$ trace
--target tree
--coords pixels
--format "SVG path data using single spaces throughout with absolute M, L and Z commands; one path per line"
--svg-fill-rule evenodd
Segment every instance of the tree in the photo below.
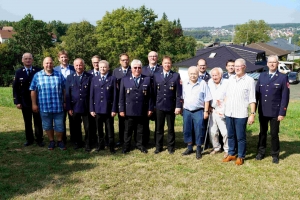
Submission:
M 68 31 L 69 24 L 65 24 L 58 20 L 59 21 L 54 20 L 50 22 L 47 25 L 48 27 L 51 31 L 53 33 L 57 36 L 57 42 L 61 42 L 61 36 L 62 36 L 66 35 L 67 29 Z
M 35 62 L 41 64 L 41 57 L 43 50 L 49 48 L 53 45 L 51 41 L 50 31 L 47 27 L 46 23 L 40 20 L 34 20 L 32 15 L 28 14 L 21 20 L 15 24 L 14 29 L 17 34 L 13 34 L 13 38 L 9 40 L 9 47 L 16 61 L 20 63 L 22 54 L 26 52 L 30 52 L 36 57 Z
M 72 61 L 76 59 L 77 58 L 82 58 L 85 62 L 90 61 L 91 57 L 96 54 L 100 54 L 99 53 L 97 46 L 97 40 L 95 36 L 95 27 L 87 21 L 83 21 L 79 23 L 72 23 L 69 27 L 66 33 L 66 35 L 61 37 L 62 41 L 63 41 L 60 46 L 59 48 L 66 49 L 64 50 L 68 51 L 70 61 Z M 90 63 L 86 63 L 88 67 Z
M 264 20 L 260 20 L 258 21 L 254 20 L 250 20 L 247 23 L 235 26 L 235 30 L 234 43 L 239 44 L 243 43 L 244 45 L 245 43 L 249 44 L 257 42 L 267 42 L 271 39 L 270 38 L 268 34 L 272 29 L 269 25 L 266 24 Z
M 123 7 L 110 13 L 108 11 L 103 18 L 97 22 L 96 31 L 96 35 L 98 42 L 98 47 L 103 57 L 103 55 L 110 61 L 112 68 L 113 68 L 119 65 L 119 54 L 126 52 L 129 54 L 130 58 L 136 58 L 141 60 L 145 64 L 148 62 L 147 55 L 150 51 L 157 51 L 160 58 L 164 55 L 168 55 L 172 56 L 174 60 L 184 57 L 194 55 L 196 45 L 196 41 L 192 38 L 183 36 L 180 20 L 169 21 L 165 13 L 163 15 L 161 20 L 157 21 L 156 22 L 157 16 L 152 9 L 147 9 L 144 5 L 138 9 L 130 9 Z

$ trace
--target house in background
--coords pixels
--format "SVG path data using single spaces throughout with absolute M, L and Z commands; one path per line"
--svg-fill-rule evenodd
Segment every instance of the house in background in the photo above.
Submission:
M 268 45 L 288 51 L 289 53 L 287 57 L 288 62 L 289 61 L 292 61 L 296 59 L 300 59 L 300 47 L 296 45 L 291 43 L 291 36 L 288 40 L 283 38 L 278 38 L 271 41 L 267 43 Z
M 265 51 L 238 45 L 228 45 L 226 46 L 209 47 L 207 48 L 198 50 L 195 56 L 186 60 L 172 64 L 175 66 L 178 66 L 178 71 L 181 75 L 181 79 L 184 81 L 188 80 L 187 69 L 191 66 L 196 66 L 199 59 L 204 58 L 207 62 L 207 69 L 211 69 L 215 67 L 221 67 L 226 72 L 226 62 L 230 59 L 235 60 L 239 58 L 242 58 L 246 60 L 246 66 L 247 64 L 246 72 L 251 76 L 256 79 L 260 74 L 252 73 L 260 70 L 266 66 L 266 60 Z
M 12 35 L 16 33 L 17 32 L 14 32 L 12 27 L 4 27 L 0 28 L 0 42 L 1 44 L 8 40 L 8 39 L 12 38 Z
M 287 60 L 287 57 L 290 52 L 273 46 L 269 45 L 265 43 L 253 43 L 246 46 L 254 49 L 262 50 L 266 52 L 266 56 L 275 55 L 277 55 L 279 58 L 279 60 Z

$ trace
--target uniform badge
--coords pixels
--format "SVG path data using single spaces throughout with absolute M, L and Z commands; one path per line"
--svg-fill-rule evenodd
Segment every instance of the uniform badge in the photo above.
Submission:
M 129 94 L 130 90 L 128 88 L 127 90 L 127 94 Z

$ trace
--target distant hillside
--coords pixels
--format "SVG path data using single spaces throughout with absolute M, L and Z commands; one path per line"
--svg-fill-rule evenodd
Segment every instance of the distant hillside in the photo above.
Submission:
M 276 29 L 293 28 L 300 28 L 300 23 L 275 23 L 273 24 L 268 24 L 271 28 Z M 235 25 L 233 24 L 229 25 L 227 25 L 219 27 L 193 27 L 183 28 L 183 30 L 205 30 L 220 29 L 231 30 L 233 29 Z

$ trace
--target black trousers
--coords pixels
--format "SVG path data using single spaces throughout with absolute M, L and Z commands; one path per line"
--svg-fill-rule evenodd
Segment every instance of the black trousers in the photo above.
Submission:
M 106 136 L 108 136 L 108 141 L 110 147 L 114 147 L 114 119 L 111 115 L 107 114 L 97 114 L 96 117 L 96 121 L 98 136 L 98 145 L 102 148 L 106 147 L 105 146 L 105 142 L 107 139 L 104 138 L 104 136 L 103 125 L 104 123 Z
M 277 157 L 279 156 L 280 149 L 279 138 L 279 134 L 278 136 L 279 131 L 280 121 L 277 121 L 277 117 L 273 118 L 274 117 L 265 117 L 261 115 L 259 116 L 260 128 L 260 129 L 258 145 L 258 153 L 264 155 L 265 155 L 267 138 L 268 125 L 270 121 L 270 125 L 271 143 L 271 155 Z
M 96 117 L 92 117 L 90 114 L 89 126 L 90 128 L 88 136 L 86 133 L 85 137 L 85 141 L 88 141 L 90 145 L 91 144 L 97 143 L 98 138 L 97 133 L 97 128 L 96 121 L 97 121 Z
M 147 117 L 141 116 L 125 116 L 125 123 L 124 138 L 124 142 L 123 149 L 130 149 L 131 145 L 132 134 L 133 134 L 135 130 L 137 131 L 136 136 L 136 144 L 137 148 L 142 148 L 143 146 L 143 135 L 145 124 Z
M 65 131 L 63 133 L 63 138 L 62 138 L 65 143 L 67 142 L 66 127 L 66 119 L 68 115 L 69 123 L 70 137 L 70 141 L 74 142 L 75 141 L 72 135 L 74 127 L 73 120 L 71 118 L 73 117 L 69 115 L 68 111 L 64 110 L 64 119 L 63 124 L 64 122 L 64 127 Z M 81 122 L 80 123 L 81 125 Z
M 153 112 L 152 116 L 151 117 L 147 117 L 147 120 L 146 118 L 145 123 L 143 137 L 143 145 L 145 146 L 149 144 L 150 138 L 150 121 L 154 121 L 155 123 L 154 138 L 154 143 L 156 143 L 156 129 L 157 125 L 156 118 L 156 112 Z
M 82 135 L 81 122 L 83 122 L 85 133 L 85 134 L 88 137 L 90 130 L 89 124 L 90 118 L 90 114 L 88 113 L 73 113 L 73 116 L 70 116 L 70 121 L 72 121 L 73 126 L 70 132 L 72 135 L 72 141 L 78 144 L 82 144 Z
M 119 141 L 122 145 L 124 142 L 124 137 L 125 121 L 125 117 L 121 117 L 119 113 L 118 115 L 118 119 L 119 133 Z
M 167 143 L 168 150 L 174 150 L 175 148 L 175 133 L 174 129 L 175 121 L 175 115 L 174 111 L 168 111 L 156 110 L 156 118 L 157 122 L 156 135 L 156 148 L 160 150 L 163 148 L 164 132 L 165 119 L 167 121 L 168 131 L 168 136 Z
M 33 117 L 34 125 L 34 129 L 36 140 L 36 142 L 42 142 L 43 140 L 43 131 L 41 118 L 39 112 L 37 113 L 33 112 L 31 107 L 22 107 L 22 112 L 25 128 L 25 132 L 26 140 L 29 142 L 33 142 L 34 140 L 33 130 L 32 125 L 32 119 Z

